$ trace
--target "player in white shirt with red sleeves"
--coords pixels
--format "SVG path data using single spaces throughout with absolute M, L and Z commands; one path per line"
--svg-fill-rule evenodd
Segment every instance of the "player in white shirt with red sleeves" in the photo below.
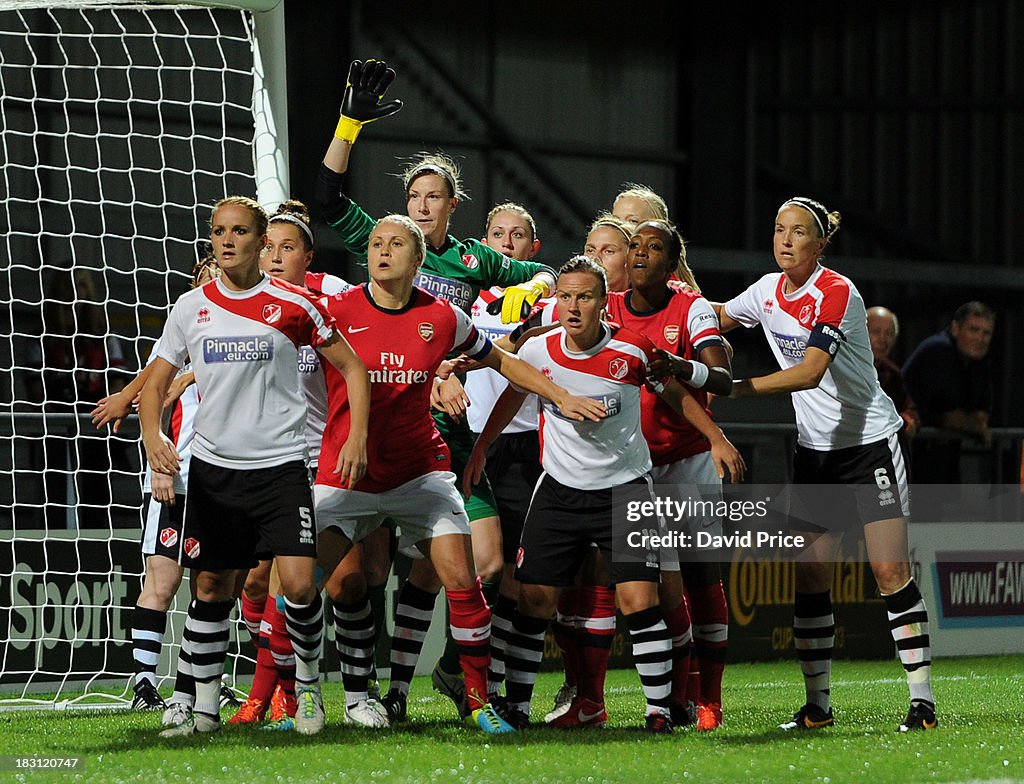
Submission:
M 518 354 L 566 389 L 602 401 L 609 415 L 597 424 L 569 422 L 550 402 L 543 402 L 541 425 L 543 474 L 533 493 L 517 559 L 520 593 L 506 654 L 506 717 L 515 727 L 528 724 L 531 697 L 543 651 L 544 630 L 553 615 L 561 589 L 573 585 L 577 571 L 594 541 L 604 553 L 632 637 L 634 658 L 646 698 L 646 729 L 657 733 L 672 732 L 669 705 L 671 670 L 671 641 L 659 607 L 659 554 L 632 543 L 626 530 L 613 523 L 613 495 L 651 499 L 651 456 L 641 428 L 641 387 L 647 384 L 656 349 L 646 337 L 600 320 L 608 298 L 604 269 L 591 259 L 580 255 L 561 267 L 556 292 L 561 327 L 525 342 Z M 502 395 L 477 442 L 468 465 L 466 484 L 484 467 L 487 447 L 520 406 L 525 394 L 511 387 Z M 660 392 L 681 413 L 685 391 L 672 379 Z M 593 716 L 581 716 L 581 723 L 597 726 L 608 719 L 601 705 Z
M 294 657 L 279 596 L 279 583 L 272 573 L 272 560 L 266 559 L 248 572 L 241 596 L 242 615 L 256 648 L 256 667 L 248 697 L 228 723 L 233 724 L 260 723 L 269 712 L 271 730 L 293 729 L 296 704 L 294 693 Z M 285 200 L 270 217 L 267 231 L 268 243 L 261 256 L 260 268 L 272 277 L 319 294 L 334 294 L 348 289 L 351 285 L 335 275 L 308 270 L 315 256 L 315 244 L 308 209 L 300 200 Z M 305 435 L 311 470 L 315 472 L 327 413 L 327 389 L 318 354 L 310 345 L 299 346 L 298 369 L 307 409 Z
M 684 242 L 677 229 L 665 220 L 640 222 L 630 240 L 626 263 L 629 290 L 609 296 L 607 318 L 648 337 L 660 350 L 658 354 L 668 373 L 687 385 L 698 411 L 692 414 L 699 428 L 676 413 L 656 395 L 643 391 L 643 432 L 651 450 L 654 482 L 670 493 L 684 492 L 704 500 L 721 501 L 721 480 L 727 468 L 733 482 L 743 479 L 743 459 L 711 419 L 708 393 L 728 394 L 732 384 L 730 364 L 714 311 L 702 294 L 686 261 Z M 673 678 L 672 717 L 677 726 L 695 721 L 699 731 L 713 730 L 721 724 L 721 683 L 726 655 L 728 615 L 719 563 L 696 562 L 680 551 L 680 574 L 664 573 L 662 581 L 662 609 L 673 637 Z M 691 532 L 722 523 L 716 518 L 688 520 Z M 687 284 L 685 288 L 669 284 L 676 275 Z M 595 686 L 593 699 L 600 700 L 601 692 Z M 690 610 L 681 595 L 684 584 Z
M 312 495 L 306 467 L 307 451 L 303 432 L 306 409 L 298 378 L 298 352 L 301 345 L 313 345 L 344 374 L 353 411 L 350 437 L 338 455 L 337 469 L 347 480 L 356 481 L 365 473 L 369 383 L 364 365 L 334 327 L 334 321 L 311 293 L 263 274 L 258 265 L 267 240 L 268 215 L 257 203 L 245 197 L 228 197 L 215 204 L 211 219 L 211 239 L 222 277 L 180 297 L 169 315 L 161 340 L 160 356 L 154 361 L 140 400 L 140 419 L 147 458 L 152 470 L 174 475 L 179 469 L 179 455 L 160 427 L 160 410 L 169 383 L 179 367 L 190 357 L 200 400 L 196 416 L 181 558 L 196 570 L 196 598 L 190 605 L 182 645 L 191 649 L 197 697 L 193 716 L 164 733 L 177 736 L 219 730 L 219 680 L 228 644 L 229 618 L 239 574 L 255 565 L 258 554 L 277 557 L 288 627 L 296 657 L 296 730 L 307 735 L 321 731 L 325 720 L 319 684 L 319 661 L 322 638 L 322 605 L 315 577 L 316 547 Z
M 865 305 L 851 280 L 821 264 L 820 257 L 839 224 L 839 216 L 812 199 L 797 196 L 781 204 L 774 223 L 774 255 L 781 272 L 766 275 L 734 299 L 716 307 L 723 330 L 761 325 L 781 369 L 768 375 L 734 382 L 732 397 L 791 393 L 799 436 L 794 459 L 794 485 L 829 484 L 829 499 L 808 499 L 812 521 L 792 521 L 792 526 L 809 529 L 813 543 L 796 563 L 794 639 L 805 682 L 806 703 L 783 729 L 817 729 L 834 724 L 830 700 L 831 658 L 835 631 L 830 595 L 833 564 L 844 530 L 863 530 L 872 569 L 887 608 L 890 626 L 908 681 L 911 706 L 899 730 L 933 729 L 937 724 L 930 682 L 931 659 L 927 609 L 910 571 L 907 540 L 908 493 L 906 469 L 897 436 L 903 422 L 878 383 L 867 333 Z M 844 484 L 851 488 L 844 501 L 834 497 Z
M 492 346 L 459 308 L 412 285 L 427 252 L 421 229 L 407 216 L 390 215 L 379 220 L 369 235 L 368 252 L 369 283 L 326 300 L 328 308 L 365 362 L 372 382 L 371 418 L 367 446 L 371 459 L 366 475 L 353 490 L 350 478 L 330 469 L 353 421 L 347 389 L 333 370 L 326 369 L 329 397 L 329 415 L 315 487 L 321 568 L 330 575 L 348 550 L 390 518 L 398 524 L 402 546 L 414 545 L 430 560 L 447 592 L 453 637 L 458 644 L 460 664 L 464 672 L 470 723 L 486 733 L 506 732 L 512 729 L 495 713 L 487 698 L 487 667 L 489 658 L 490 614 L 474 570 L 469 521 L 451 469 L 451 455 L 430 414 L 430 396 L 436 372 L 449 353 L 464 353 L 471 359 L 499 371 L 513 382 L 552 398 L 573 420 L 600 419 L 604 410 L 592 400 L 571 395 L 520 360 Z M 376 712 L 377 722 L 358 721 L 365 726 L 388 726 L 388 711 L 364 691 L 347 693 L 347 714 Z

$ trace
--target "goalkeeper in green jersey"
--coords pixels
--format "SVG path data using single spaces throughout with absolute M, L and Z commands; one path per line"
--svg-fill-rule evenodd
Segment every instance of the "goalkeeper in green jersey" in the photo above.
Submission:
M 445 155 L 418 154 L 402 173 L 408 215 L 422 230 L 427 241 L 426 256 L 414 284 L 470 313 L 480 291 L 495 285 L 505 288 L 501 318 L 508 324 L 526 316 L 535 302 L 553 290 L 556 276 L 552 269 L 538 262 L 513 260 L 476 239 L 458 240 L 449 233 L 449 222 L 463 194 L 457 165 Z M 382 100 L 395 75 L 382 61 L 355 61 L 351 63 L 337 127 L 317 176 L 316 197 L 327 223 L 339 234 L 347 251 L 365 259 L 374 220 L 343 192 L 343 182 L 354 143 L 364 125 L 397 112 L 403 104 L 399 100 Z M 495 597 L 503 566 L 500 527 L 493 495 L 485 476 L 466 503 L 471 525 L 475 565 L 490 602 Z M 474 442 L 466 419 L 448 414 L 465 406 L 450 405 L 434 414 L 437 426 L 452 453 L 452 468 L 460 478 Z M 457 649 L 450 640 L 445 654 L 434 674 L 434 686 L 460 704 L 464 703 Z M 415 563 L 409 581 L 422 604 L 441 587 L 428 561 Z M 452 378 L 438 392 L 438 401 L 465 398 L 459 379 Z

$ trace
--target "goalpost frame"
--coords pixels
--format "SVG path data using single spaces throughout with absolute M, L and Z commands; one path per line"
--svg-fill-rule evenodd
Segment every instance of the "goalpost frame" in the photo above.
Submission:
M 253 106 L 255 124 L 254 157 L 258 201 L 270 212 L 290 196 L 287 83 L 284 5 L 276 0 L 253 3 L 259 5 L 271 4 L 271 8 L 255 15 Z
M 286 47 L 284 5 L 282 0 L 192 0 L 188 3 L 176 0 L 24 0 L 0 0 L 0 11 L 47 8 L 70 8 L 74 9 L 161 6 L 173 8 L 206 7 L 253 11 L 255 28 L 254 57 L 253 110 L 255 123 L 254 156 L 257 186 L 257 200 L 270 212 L 289 197 L 290 186 L 288 149 Z
M 33 9 L 116 10 L 149 9 L 153 11 L 206 8 L 250 12 L 254 34 L 251 39 L 253 80 L 252 111 L 254 127 L 252 154 L 257 199 L 270 211 L 289 196 L 286 67 L 284 40 L 284 9 L 279 0 L 194 0 L 190 2 L 169 2 L 165 0 L 97 2 L 90 0 L 48 2 L 44 0 L 0 0 L 0 11 L 15 11 Z M 101 683 L 123 683 L 127 674 L 118 674 L 103 681 L 85 676 L 36 685 L 7 681 L 0 689 L 0 695 L 14 696 L 19 691 L 23 698 L 3 702 L 2 708 L 51 709 L 123 707 L 127 702 L 116 694 L 100 692 L 69 700 L 63 695 L 67 690 L 86 687 L 88 692 Z M 114 539 L 86 535 L 82 541 L 92 541 L 108 550 L 122 552 L 121 558 L 127 558 L 131 542 L 118 536 L 113 527 L 106 532 Z M 174 642 L 178 623 L 170 623 L 165 643 L 165 660 L 173 661 Z M 44 701 L 31 699 L 27 696 L 35 691 L 59 691 L 55 699 Z M 130 611 L 130 606 L 123 608 L 112 606 L 120 603 L 112 593 L 107 593 L 108 612 Z M 56 535 L 56 539 L 78 541 L 81 532 L 70 530 Z M 65 597 L 59 610 L 67 614 L 78 600 Z M 135 581 L 138 573 L 127 568 L 122 577 Z M 33 538 L 50 539 L 49 533 L 36 532 Z M 108 639 L 101 644 L 130 642 L 130 634 L 128 641 Z M 105 698 L 109 705 L 100 705 L 95 700 Z M 100 605 L 93 604 L 94 612 L 101 612 Z M 33 642 L 42 650 L 42 640 Z M 138 543 L 133 545 L 138 558 Z M 99 597 L 91 601 L 106 602 Z

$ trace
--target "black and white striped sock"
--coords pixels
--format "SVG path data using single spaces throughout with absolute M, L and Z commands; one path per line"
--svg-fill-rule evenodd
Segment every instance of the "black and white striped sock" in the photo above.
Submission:
M 925 703 L 934 710 L 934 701 L 930 680 L 931 660 L 928 612 L 916 583 L 911 579 L 907 584 L 892 594 L 884 595 L 891 632 L 908 681 L 911 703 Z
M 513 613 L 511 628 L 504 652 L 507 702 L 529 716 L 533 691 L 543 656 L 545 631 L 549 620 L 525 615 L 517 610 Z
M 221 680 L 229 642 L 230 614 L 235 602 L 231 600 L 220 602 L 206 602 L 196 599 L 189 606 L 183 637 L 188 644 L 196 692 L 195 701 L 195 711 L 214 717 L 219 717 Z
M 295 653 L 296 681 L 297 685 L 307 685 L 319 683 L 319 662 L 322 651 L 323 621 L 323 605 L 321 597 L 318 592 L 311 603 L 304 605 L 294 604 L 285 597 L 285 613 L 287 630 Z
M 185 704 L 192 707 L 195 700 L 195 683 L 192 668 L 191 643 L 183 638 L 179 651 L 175 676 L 174 690 L 170 702 Z
M 368 698 L 368 684 L 372 671 L 374 651 L 375 624 L 368 597 L 349 605 L 331 601 L 335 628 L 336 645 L 339 656 L 342 679 L 346 695 L 346 704 L 350 706 Z
M 426 591 L 407 581 L 399 593 L 395 615 L 395 622 L 390 654 L 391 674 L 389 689 L 408 695 L 411 682 L 433 614 L 437 594 Z
M 132 618 L 133 657 L 135 668 L 135 685 L 139 684 L 143 681 L 149 681 L 150 685 L 156 686 L 156 670 L 159 662 L 167 620 L 167 613 L 136 605 Z
M 491 628 L 491 659 L 488 674 L 488 693 L 492 695 L 499 694 L 505 679 L 505 651 L 512 628 L 512 618 L 517 604 L 515 600 L 500 593 L 492 609 Z
M 816 705 L 826 712 L 830 711 L 830 689 L 831 667 L 835 636 L 835 624 L 829 590 L 819 593 L 805 593 L 796 591 L 794 605 L 794 643 L 804 680 L 807 703 Z
M 647 702 L 646 715 L 657 713 L 669 714 L 671 686 L 672 642 L 659 606 L 655 606 L 625 616 L 631 639 L 633 660 L 638 673 Z

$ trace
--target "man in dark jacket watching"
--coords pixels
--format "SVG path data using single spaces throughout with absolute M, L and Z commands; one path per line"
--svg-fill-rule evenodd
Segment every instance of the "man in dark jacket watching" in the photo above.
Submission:
M 991 442 L 989 425 L 993 388 L 988 352 L 994 329 L 995 315 L 993 310 L 981 302 L 971 301 L 958 308 L 948 329 L 926 339 L 915 349 L 903 367 L 904 380 L 908 391 L 917 404 L 922 425 L 957 431 L 957 437 L 939 440 L 916 439 L 912 463 L 915 481 L 921 483 L 956 483 L 960 481 L 960 444 L 962 436 L 969 436 L 987 447 Z

